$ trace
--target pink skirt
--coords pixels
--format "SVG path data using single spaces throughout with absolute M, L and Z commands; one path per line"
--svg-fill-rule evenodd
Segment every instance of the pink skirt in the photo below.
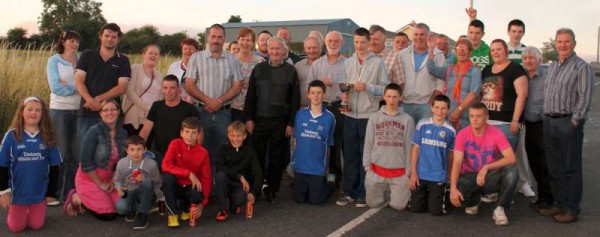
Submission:
M 99 214 L 114 213 L 116 212 L 115 206 L 116 206 L 119 196 L 118 192 L 114 189 L 110 194 L 100 189 L 86 173 L 82 171 L 81 166 L 78 167 L 75 179 L 75 185 L 76 191 L 86 208 Z M 96 168 L 96 172 L 102 182 L 108 183 L 113 181 L 114 172 L 110 170 L 101 168 Z

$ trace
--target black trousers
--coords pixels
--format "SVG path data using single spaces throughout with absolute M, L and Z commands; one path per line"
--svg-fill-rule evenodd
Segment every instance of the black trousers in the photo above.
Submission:
M 162 190 L 165 196 L 165 200 L 169 214 L 170 215 L 179 215 L 182 209 L 185 210 L 189 210 L 190 204 L 199 204 L 204 198 L 203 194 L 192 188 L 192 185 L 181 185 L 177 183 L 177 179 L 173 174 L 164 173 L 163 176 Z M 178 200 L 181 200 L 181 205 L 182 206 L 178 205 Z
M 326 182 L 326 180 L 324 176 L 305 174 L 294 172 L 294 178 L 293 197 L 296 203 L 307 203 L 313 205 L 320 205 L 327 201 L 333 192 L 335 187 L 333 183 Z
M 266 178 L 268 187 L 264 192 L 278 192 L 280 188 L 283 171 L 286 166 L 286 154 L 289 156 L 289 151 L 286 153 L 286 143 L 289 143 L 289 138 L 285 138 L 285 132 L 288 120 L 288 117 L 270 118 L 258 117 L 254 119 L 255 127 L 253 135 L 254 145 L 260 164 L 263 169 L 263 177 Z
M 240 206 L 247 202 L 247 194 L 244 190 L 240 180 L 234 180 L 230 179 L 226 173 L 222 171 L 216 172 L 215 179 L 216 184 L 215 187 L 215 192 L 218 206 L 218 210 L 223 211 L 231 210 L 236 207 Z M 252 184 L 252 180 L 246 180 L 251 184 Z
M 336 175 L 336 184 L 339 185 L 342 179 L 343 175 L 341 155 L 342 155 L 343 130 L 344 122 L 344 116 L 339 110 L 339 103 L 334 102 L 329 104 L 326 108 L 331 112 L 332 112 L 335 118 L 334 139 L 334 146 L 330 148 L 329 172 Z
M 548 173 L 547 165 L 544 147 L 544 129 L 542 121 L 532 122 L 525 121 L 526 130 L 525 139 L 525 147 L 531 170 L 537 182 L 538 196 L 538 201 L 545 204 L 552 205 L 553 201 L 552 190 L 550 184 L 550 177 Z
M 445 191 L 446 183 L 435 182 L 419 179 L 419 186 L 417 186 L 415 190 L 411 192 L 411 211 L 416 212 L 423 212 L 428 211 L 434 215 L 441 215 L 446 213 L 445 202 Z

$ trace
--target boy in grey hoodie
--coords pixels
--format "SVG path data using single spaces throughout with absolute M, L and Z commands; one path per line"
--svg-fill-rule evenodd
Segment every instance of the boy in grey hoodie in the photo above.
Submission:
M 344 193 L 340 196 L 336 202 L 337 205 L 343 206 L 353 202 L 357 199 L 356 207 L 366 207 L 365 192 L 364 184 L 365 172 L 361 167 L 361 163 L 367 122 L 370 116 L 378 110 L 380 100 L 383 93 L 384 86 L 387 85 L 387 76 L 384 63 L 379 57 L 368 51 L 368 44 L 370 37 L 369 31 L 361 27 L 354 32 L 354 46 L 356 51 L 354 55 L 345 61 L 345 75 L 341 82 L 348 82 L 354 84 L 354 89 L 350 92 L 341 95 L 342 101 L 346 101 L 352 109 L 352 111 L 344 112 L 343 137 L 343 154 L 344 158 L 343 169 L 343 185 Z
M 394 83 L 385 86 L 384 99 L 387 104 L 371 116 L 368 122 L 364 147 L 363 164 L 366 174 L 365 182 L 366 196 L 366 202 L 370 208 L 376 208 L 382 206 L 388 199 L 391 207 L 397 210 L 403 210 L 407 205 L 410 195 L 410 191 L 408 183 L 408 177 L 410 170 L 411 141 L 414 130 L 414 122 L 411 116 L 402 111 L 399 106 L 402 96 L 401 87 Z M 389 189 L 389 197 L 386 196 Z

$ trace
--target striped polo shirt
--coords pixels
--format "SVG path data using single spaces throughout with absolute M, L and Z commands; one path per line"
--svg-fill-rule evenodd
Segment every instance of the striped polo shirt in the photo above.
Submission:
M 234 56 L 224 50 L 218 58 L 212 57 L 210 51 L 205 50 L 193 54 L 189 59 L 188 68 L 186 74 L 186 78 L 190 78 L 196 81 L 196 87 L 207 96 L 212 98 L 216 98 L 224 94 L 228 90 L 230 89 L 234 80 L 240 81 L 244 80 L 241 74 L 241 64 Z
M 508 59 L 511 61 L 522 65 L 522 54 L 523 50 L 527 47 L 523 44 L 516 48 L 513 48 L 509 43 L 508 46 Z

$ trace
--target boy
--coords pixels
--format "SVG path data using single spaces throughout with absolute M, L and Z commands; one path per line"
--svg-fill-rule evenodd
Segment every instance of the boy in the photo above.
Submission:
M 446 213 L 444 202 L 445 188 L 448 181 L 448 163 L 452 163 L 452 154 L 453 144 L 456 132 L 452 125 L 446 121 L 450 107 L 450 101 L 448 97 L 444 95 L 438 95 L 433 98 L 431 111 L 434 117 L 422 119 L 418 123 L 412 140 L 411 169 L 409 181 L 409 185 L 412 191 L 411 198 L 411 210 L 414 212 L 421 212 L 428 211 L 434 215 L 441 215 Z
M 484 23 L 480 20 L 476 19 L 477 15 L 476 9 L 472 8 L 465 9 L 467 14 L 470 18 L 470 22 L 468 28 L 468 37 L 472 44 L 473 48 L 470 59 L 472 63 L 476 65 L 483 70 L 486 66 L 491 65 L 494 63 L 490 53 L 490 48 L 482 39 L 485 34 L 484 28 L 485 29 Z M 454 61 L 458 60 L 455 57 Z
M 215 190 L 218 206 L 217 221 L 223 221 L 227 219 L 227 207 L 235 214 L 240 213 L 240 205 L 246 202 L 246 216 L 248 219 L 252 218 L 252 208 L 256 198 L 260 193 L 263 179 L 260 164 L 255 151 L 251 146 L 244 145 L 244 141 L 247 136 L 247 131 L 245 125 L 239 121 L 235 121 L 228 126 L 227 136 L 230 143 L 222 144 L 217 151 L 215 180 L 216 180 Z
M 182 220 L 190 220 L 190 226 L 195 228 L 196 222 L 204 208 L 208 203 L 208 197 L 211 191 L 211 177 L 210 162 L 208 152 L 205 148 L 200 145 L 203 139 L 203 131 L 198 117 L 188 117 L 182 121 L 182 127 L 180 132 L 181 138 L 174 139 L 170 144 L 162 163 L 163 171 L 163 184 L 162 188 L 166 201 L 169 213 L 168 218 L 168 227 L 174 228 L 179 226 L 179 215 Z M 187 209 L 189 206 L 189 212 L 182 211 L 177 204 L 178 199 L 181 199 L 182 208 Z
M 117 165 L 114 177 L 114 183 L 115 187 L 119 192 L 120 198 L 116 206 L 117 212 L 121 215 L 126 215 L 125 220 L 130 222 L 135 220 L 134 230 L 138 230 L 145 229 L 148 224 L 148 216 L 149 210 L 155 199 L 164 200 L 164 196 L 161 190 L 161 186 L 162 180 L 156 162 L 152 159 L 145 159 L 144 154 L 146 150 L 144 139 L 138 135 L 134 135 L 127 139 L 125 148 L 128 156 L 120 160 Z M 136 208 L 137 210 L 137 218 L 136 215 Z
M 332 193 L 334 189 L 334 184 L 327 182 L 325 177 L 328 169 L 329 148 L 333 145 L 335 122 L 335 116 L 323 106 L 323 99 L 326 89 L 325 84 L 320 80 L 312 80 L 308 86 L 308 97 L 310 102 L 309 106 L 302 109 L 296 114 L 294 129 L 294 136 L 296 143 L 292 165 L 294 169 L 294 185 L 293 194 L 294 200 L 298 203 L 308 203 L 314 205 L 319 205 L 324 203 Z
M 365 182 L 366 196 L 366 202 L 369 207 L 374 208 L 380 207 L 389 199 L 389 206 L 397 210 L 403 210 L 407 205 L 410 195 L 410 191 L 408 186 L 409 162 L 411 147 L 409 142 L 412 137 L 414 129 L 414 124 L 413 119 L 399 108 L 399 104 L 402 98 L 402 88 L 395 83 L 391 83 L 385 87 L 384 94 L 385 106 L 371 116 L 368 121 L 365 139 L 363 165 L 366 172 Z

